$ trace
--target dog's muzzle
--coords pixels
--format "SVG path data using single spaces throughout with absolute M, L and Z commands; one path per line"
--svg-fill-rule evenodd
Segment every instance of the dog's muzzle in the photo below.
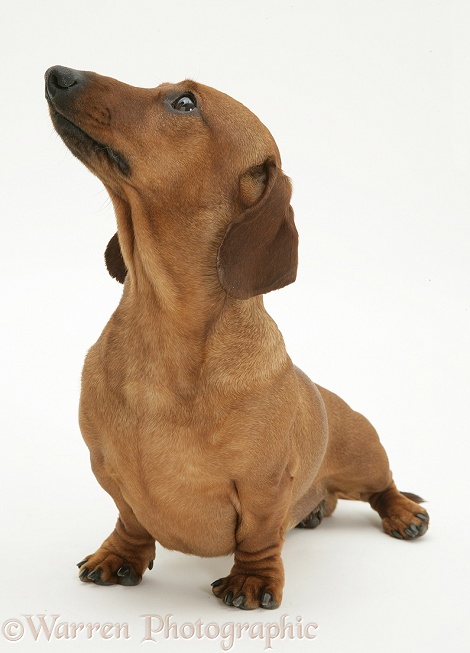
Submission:
M 57 131 L 71 151 L 86 164 L 91 164 L 92 157 L 104 158 L 114 169 L 118 169 L 124 176 L 130 176 L 130 166 L 125 156 L 115 150 L 106 143 L 96 139 L 89 133 L 89 129 L 80 116 L 80 107 L 77 112 L 76 100 L 80 95 L 93 80 L 93 74 L 61 66 L 53 66 L 45 72 L 45 94 L 50 108 L 51 118 Z

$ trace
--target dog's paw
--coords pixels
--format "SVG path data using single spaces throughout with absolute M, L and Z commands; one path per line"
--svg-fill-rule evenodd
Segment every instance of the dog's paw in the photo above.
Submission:
M 309 513 L 302 521 L 297 524 L 296 528 L 305 528 L 312 529 L 318 527 L 321 523 L 325 515 L 325 508 L 326 504 L 325 500 L 322 500 L 315 510 Z
M 127 560 L 116 554 L 101 547 L 100 549 L 77 564 L 79 568 L 79 579 L 85 582 L 92 582 L 96 584 L 105 586 L 116 584 L 131 586 L 139 584 L 142 580 L 143 574 L 146 568 L 152 569 L 154 560 L 144 561 L 137 559 Z
M 250 610 L 260 607 L 266 609 L 274 609 L 279 607 L 282 597 L 282 586 L 280 582 L 275 579 L 261 576 L 253 576 L 240 574 L 237 574 L 216 580 L 212 584 L 212 592 L 227 605 L 233 606 L 241 609 Z
M 413 540 L 425 534 L 428 529 L 429 523 L 429 516 L 426 510 L 421 506 L 409 500 L 410 505 L 402 506 L 394 513 L 383 518 L 382 522 L 384 531 L 388 534 L 397 539 L 406 540 Z

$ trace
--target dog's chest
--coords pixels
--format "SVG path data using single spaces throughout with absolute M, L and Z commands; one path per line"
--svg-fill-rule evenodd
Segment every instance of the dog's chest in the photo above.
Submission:
M 89 353 L 84 367 L 81 404 L 81 430 L 89 447 L 103 462 L 104 473 L 111 477 L 142 526 L 165 547 L 203 556 L 229 555 L 236 547 L 237 498 L 234 494 L 233 479 L 245 478 L 253 461 L 265 459 L 265 450 L 262 446 L 264 431 L 271 424 L 274 440 L 289 428 L 290 416 L 279 420 L 272 401 L 252 402 L 250 396 L 243 404 L 239 399 L 230 401 L 206 389 L 197 396 L 179 393 L 158 378 L 158 366 L 137 365 L 120 368 L 116 363 L 118 356 L 108 356 L 110 364 L 104 365 L 100 350 L 103 346 L 99 343 Z M 224 386 L 221 379 L 217 376 L 218 384 Z
M 142 423 L 131 433 L 126 434 L 124 442 L 117 434 L 106 446 L 113 449 L 107 455 L 109 470 L 119 485 L 125 500 L 131 507 L 140 523 L 165 547 L 201 556 L 215 556 L 226 555 L 234 551 L 237 516 L 231 496 L 233 490 L 227 466 L 229 462 L 217 457 L 215 451 L 188 429 L 174 427 L 166 430 L 163 425 L 149 424 L 147 428 Z

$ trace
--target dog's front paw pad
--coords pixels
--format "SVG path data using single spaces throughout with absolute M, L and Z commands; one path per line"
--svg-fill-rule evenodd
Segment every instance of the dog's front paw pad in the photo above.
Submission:
M 282 585 L 274 579 L 260 576 L 250 576 L 239 574 L 216 580 L 212 584 L 212 592 L 227 605 L 233 606 L 240 609 L 248 610 L 260 607 L 266 609 L 274 609 L 280 606 L 282 595 Z

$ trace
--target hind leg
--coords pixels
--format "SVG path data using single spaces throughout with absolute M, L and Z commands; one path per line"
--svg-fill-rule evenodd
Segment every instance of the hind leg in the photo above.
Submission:
M 329 517 L 333 512 L 337 504 L 337 499 L 335 495 L 328 494 L 326 498 L 322 500 L 318 506 L 296 525 L 297 528 L 306 528 L 313 529 L 320 525 L 324 517 Z
M 419 505 L 420 498 L 414 495 L 398 492 L 392 477 L 387 456 L 375 430 L 368 420 L 350 408 L 343 400 L 323 388 L 319 388 L 327 410 L 330 429 L 330 441 L 328 451 L 323 468 L 323 482 L 329 494 L 341 498 L 366 501 L 381 515 L 384 532 L 398 539 L 408 540 L 417 538 L 427 531 L 429 520 L 428 512 Z
M 325 515 L 325 500 L 322 500 L 319 505 L 297 524 L 296 528 L 307 528 L 312 529 L 318 527 L 322 521 Z
M 415 495 L 406 495 L 398 491 L 393 482 L 386 490 L 372 494 L 364 499 L 369 502 L 372 508 L 377 511 L 382 519 L 382 524 L 385 532 L 390 535 L 398 539 L 410 540 L 415 539 L 423 535 L 427 531 L 429 522 L 429 516 L 426 510 L 419 505 L 418 501 L 423 501 Z

